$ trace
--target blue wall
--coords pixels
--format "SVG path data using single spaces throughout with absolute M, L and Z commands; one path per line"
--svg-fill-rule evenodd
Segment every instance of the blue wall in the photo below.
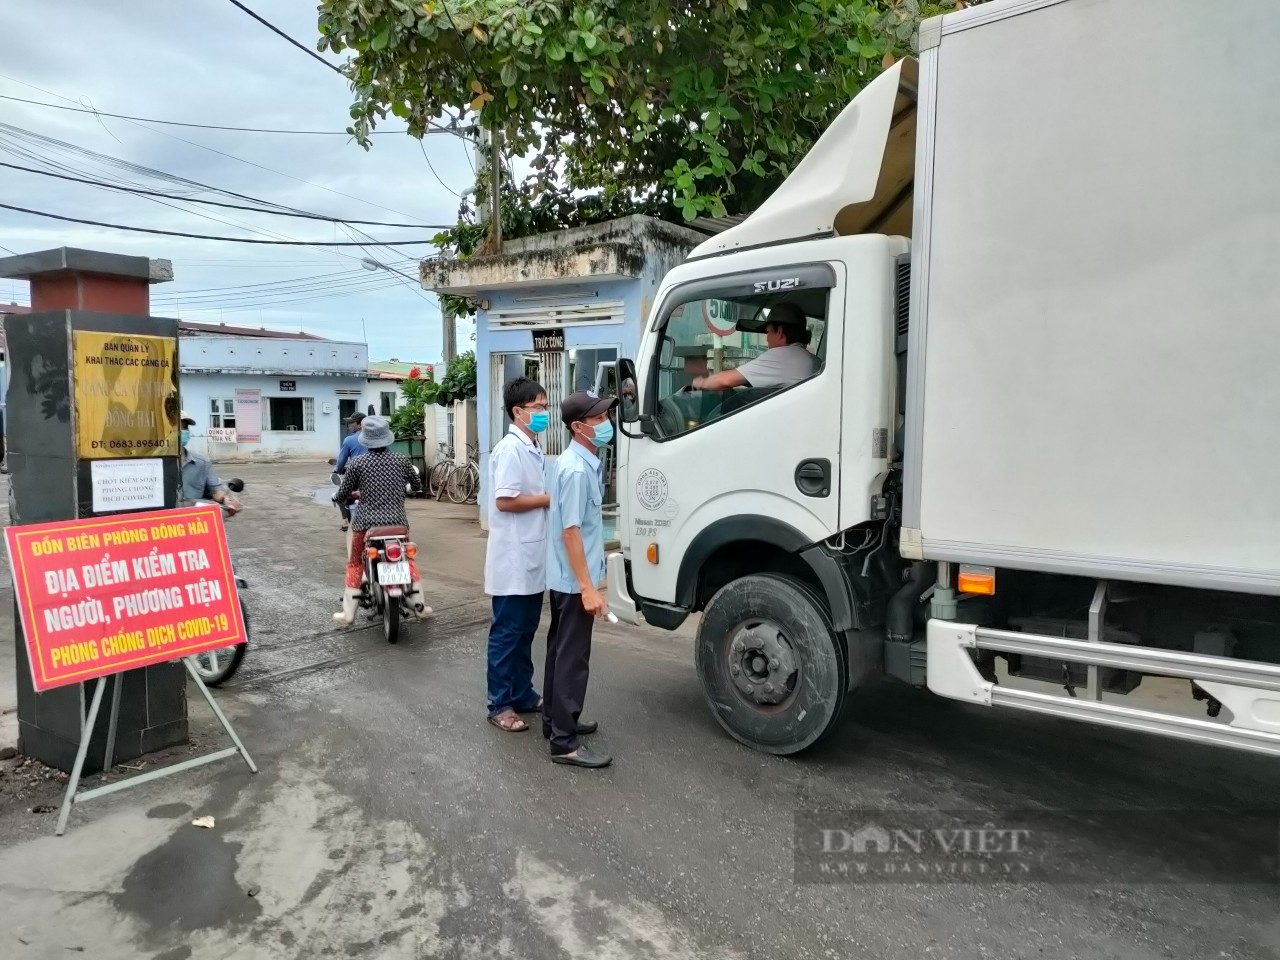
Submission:
M 665 263 L 661 272 L 636 279 L 612 279 L 593 283 L 575 282 L 561 286 L 538 285 L 536 306 L 552 308 L 558 305 L 595 301 L 623 301 L 622 323 L 576 325 L 571 322 L 558 324 L 565 332 L 566 364 L 569 350 L 588 351 L 596 347 L 616 349 L 621 357 L 634 357 L 643 323 L 647 318 L 652 292 L 665 270 Z M 480 450 L 481 485 L 479 502 L 482 521 L 487 525 L 488 495 L 488 453 L 509 426 L 504 414 L 500 417 L 502 428 L 494 433 L 494 412 L 501 409 L 501 392 L 494 396 L 492 356 L 497 353 L 533 352 L 532 328 L 489 329 L 489 313 L 496 311 L 531 306 L 529 290 L 480 291 L 475 298 L 489 301 L 488 310 L 477 310 L 476 339 L 477 377 L 477 437 Z M 578 387 L 584 376 L 594 381 L 597 366 L 593 357 L 580 355 Z M 517 357 L 509 360 L 503 378 L 503 383 L 523 373 L 521 360 Z M 565 433 L 556 410 L 551 410 L 551 430 Z

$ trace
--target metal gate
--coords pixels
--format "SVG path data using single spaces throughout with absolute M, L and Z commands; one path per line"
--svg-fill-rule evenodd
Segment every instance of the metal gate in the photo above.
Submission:
M 550 424 L 548 430 L 538 439 L 546 456 L 554 456 L 566 449 L 568 437 L 559 417 L 560 405 L 566 395 L 566 362 L 564 353 L 549 353 L 539 354 L 523 353 L 497 353 L 492 355 L 490 371 L 491 423 L 490 450 L 506 432 L 508 423 L 502 399 L 505 385 L 509 377 L 508 359 L 514 356 L 523 357 L 525 373 L 538 380 L 546 391 Z
M 550 426 L 541 439 L 545 456 L 556 456 L 565 450 L 568 442 L 568 433 L 560 418 L 560 406 L 566 395 L 565 352 L 539 354 L 540 374 L 539 379 L 547 393 L 547 397 Z

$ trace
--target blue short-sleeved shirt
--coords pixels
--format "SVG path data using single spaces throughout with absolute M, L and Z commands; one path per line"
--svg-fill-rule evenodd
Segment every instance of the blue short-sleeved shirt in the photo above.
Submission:
M 603 470 L 599 458 L 576 442 L 572 442 L 566 451 L 557 458 L 554 478 L 550 486 L 551 498 L 548 532 L 547 588 L 562 593 L 580 593 L 578 581 L 569 563 L 562 535 L 567 528 L 578 527 L 581 534 L 587 566 L 593 585 L 599 585 L 605 578 L 604 533 L 602 513 L 603 497 Z
M 205 458 L 187 452 L 180 464 L 181 495 L 184 500 L 209 499 L 216 492 L 223 489 L 223 484 L 211 462 Z
M 367 449 L 361 444 L 358 433 L 353 433 L 344 438 L 335 465 L 335 472 L 344 472 L 347 463 L 350 459 L 367 453 Z

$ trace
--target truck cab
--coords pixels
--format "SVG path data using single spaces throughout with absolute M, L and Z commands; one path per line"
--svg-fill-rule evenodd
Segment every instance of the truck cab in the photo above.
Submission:
M 848 663 L 846 633 L 876 624 L 903 567 L 890 532 L 891 496 L 902 419 L 899 401 L 909 270 L 909 232 L 914 136 L 914 63 L 904 61 L 879 77 L 850 105 L 790 178 L 748 221 L 707 242 L 663 280 L 637 357 L 619 362 L 619 379 L 624 382 L 619 463 L 621 553 L 609 559 L 610 609 L 620 619 L 673 629 L 730 585 L 764 591 L 770 606 L 797 608 L 801 597 L 823 599 L 808 615 L 829 619 L 829 660 Z M 764 620 L 743 634 L 723 679 L 770 715 L 797 689 L 802 657 L 788 647 L 792 633 Z M 698 389 L 698 377 L 741 368 L 772 350 L 807 350 L 809 368 L 721 389 Z M 815 737 L 822 733 L 844 690 L 816 690 L 823 704 L 795 701 L 789 706 Z M 772 310 L 803 313 L 805 329 L 786 347 L 767 345 Z M 872 577 L 849 566 L 875 544 Z M 787 753 L 796 743 L 774 745 Z

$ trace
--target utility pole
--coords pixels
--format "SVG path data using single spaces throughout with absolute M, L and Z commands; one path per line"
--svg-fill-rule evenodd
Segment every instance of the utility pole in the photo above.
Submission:
M 491 130 L 490 141 L 491 156 L 490 161 L 490 195 L 489 200 L 491 228 L 491 253 L 496 254 L 501 252 L 503 240 L 502 234 L 501 211 L 502 166 L 501 159 L 502 135 L 501 129 L 495 124 Z

